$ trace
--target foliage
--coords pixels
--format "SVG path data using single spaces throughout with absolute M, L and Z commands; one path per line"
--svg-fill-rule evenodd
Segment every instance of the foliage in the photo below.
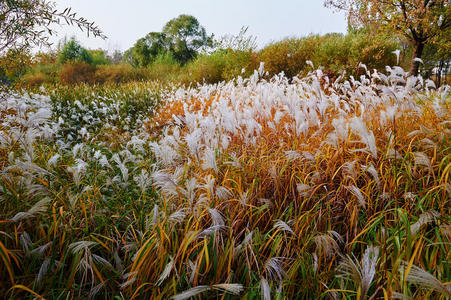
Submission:
M 287 77 L 291 78 L 306 70 L 307 66 L 306 61 L 312 59 L 316 50 L 320 47 L 321 39 L 319 36 L 310 36 L 308 37 L 299 39 L 293 38 L 284 40 L 270 44 L 261 50 L 258 55 L 259 60 L 265 63 L 265 70 L 272 76 L 281 72 L 283 72 Z
M 297 75 L 305 75 L 313 68 L 306 63 L 306 61 L 311 61 L 315 67 L 323 67 L 328 74 L 336 78 L 345 70 L 348 75 L 359 76 L 366 71 L 360 65 L 365 64 L 367 68 L 371 70 L 375 69 L 380 71 L 385 70 L 385 67 L 396 63 L 396 56 L 392 53 L 399 45 L 397 41 L 388 37 L 383 36 L 371 37 L 367 34 L 359 32 L 344 34 L 327 34 L 323 36 L 319 36 L 315 35 L 302 38 L 292 38 L 273 43 L 262 49 L 258 54 L 258 59 L 265 63 L 265 68 L 270 77 L 283 71 L 287 77 L 291 78 Z
M 147 75 L 145 71 L 138 69 L 133 69 L 130 65 L 126 64 L 118 64 L 116 65 L 104 65 L 96 67 L 94 78 L 94 82 L 98 84 L 105 84 L 103 83 L 112 84 L 116 84 L 129 82 L 143 80 L 147 79 Z
M 187 15 L 182 15 L 167 22 L 161 32 L 150 32 L 144 37 L 138 40 L 133 47 L 126 51 L 124 55 L 124 60 L 136 67 L 146 67 L 150 65 L 156 60 L 158 56 L 169 54 L 180 64 L 184 65 L 189 61 L 193 60 L 201 50 L 206 48 L 212 45 L 212 36 L 208 36 L 204 27 L 203 28 L 195 17 Z
M 376 28 L 382 31 L 388 31 L 405 37 L 411 42 L 414 47 L 413 56 L 410 73 L 417 76 L 420 63 L 414 58 L 421 58 L 423 51 L 425 45 L 445 34 L 451 26 L 451 7 L 448 0 L 391 0 L 387 1 L 379 0 L 326 0 L 325 5 L 348 11 L 348 18 L 351 25 Z
M 102 65 L 107 65 L 111 63 L 110 60 L 107 55 L 105 50 L 99 49 L 95 50 L 88 50 L 89 56 L 91 56 L 91 62 L 89 62 L 95 66 Z
M 4 54 L 9 49 L 28 49 L 33 46 L 39 46 L 49 45 L 48 36 L 54 34 L 53 25 L 59 25 L 62 21 L 68 24 L 76 25 L 81 29 L 87 30 L 88 36 L 91 32 L 94 36 L 105 37 L 100 29 L 92 23 L 81 17 L 77 17 L 75 13 L 71 12 L 70 8 L 60 11 L 55 9 L 56 5 L 54 2 L 42 0 L 3 0 L 0 6 L 0 54 Z
M 93 63 L 93 56 L 91 52 L 81 46 L 81 44 L 73 38 L 64 43 L 58 55 L 58 62 L 62 64 L 69 62 L 83 62 L 89 64 Z
M 95 67 L 83 61 L 73 62 L 65 64 L 62 68 L 59 74 L 59 81 L 64 84 L 69 84 L 90 83 L 94 83 Z
M 156 60 L 158 55 L 162 55 L 169 50 L 168 47 L 165 35 L 161 33 L 157 32 L 149 32 L 145 37 L 138 40 L 132 48 L 125 52 L 124 59 L 131 64 L 136 67 L 146 67 Z
M 0 57 L 0 77 L 2 80 L 15 81 L 26 72 L 28 68 L 31 63 L 31 56 L 27 51 L 15 49 L 9 49 L 6 54 Z
M 211 46 L 213 41 L 213 36 L 208 36 L 205 29 L 195 17 L 188 15 L 181 15 L 171 20 L 163 27 L 162 34 L 166 37 L 169 48 L 175 59 L 181 63 L 182 65 L 195 58 L 200 50 Z
M 246 299 L 315 299 L 320 298 L 371 299 L 384 298 L 443 299 L 450 296 L 450 167 L 450 99 L 448 86 L 435 91 L 430 81 L 409 77 L 401 68 L 389 68 L 389 73 L 366 73 L 358 79 L 328 81 L 320 69 L 292 81 L 280 75 L 264 80 L 262 67 L 249 78 L 191 88 L 167 87 L 147 82 L 93 86 L 59 86 L 40 90 L 40 94 L 24 93 L 0 99 L 0 297 L 5 298 L 23 298 L 69 299 L 73 298 L 182 299 L 192 296 L 205 298 Z

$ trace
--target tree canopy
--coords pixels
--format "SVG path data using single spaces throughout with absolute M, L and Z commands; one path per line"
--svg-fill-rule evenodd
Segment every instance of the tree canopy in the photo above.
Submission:
M 55 33 L 51 26 L 64 22 L 70 25 L 76 25 L 82 30 L 86 30 L 88 35 L 90 34 L 104 38 L 105 37 L 101 30 L 96 26 L 82 17 L 78 17 L 69 7 L 61 11 L 57 9 L 55 2 L 42 0 L 2 0 L 0 3 L 0 54 L 3 54 L 10 49 L 26 49 L 35 46 L 40 46 L 49 45 L 49 36 Z
M 195 58 L 201 49 L 212 46 L 213 36 L 208 36 L 205 29 L 195 17 L 187 15 L 181 15 L 171 20 L 163 27 L 162 32 L 151 32 L 144 37 L 138 40 L 133 47 L 128 50 L 125 55 L 126 60 L 135 66 L 147 66 L 153 62 L 160 55 L 170 54 L 177 61 L 182 65 Z
M 446 34 L 451 25 L 451 12 L 449 0 L 326 0 L 324 5 L 348 11 L 348 19 L 351 26 L 369 26 L 379 30 L 392 32 L 408 39 L 413 46 L 413 55 L 411 65 L 410 74 L 417 75 L 418 73 L 420 62 L 417 58 L 421 58 L 425 45 L 435 40 L 440 39 L 443 34 Z
M 213 36 L 208 36 L 205 29 L 198 21 L 195 17 L 188 15 L 181 15 L 169 21 L 164 27 L 162 32 L 166 37 L 169 48 L 177 60 L 183 64 L 196 57 L 198 51 L 204 47 L 212 46 Z

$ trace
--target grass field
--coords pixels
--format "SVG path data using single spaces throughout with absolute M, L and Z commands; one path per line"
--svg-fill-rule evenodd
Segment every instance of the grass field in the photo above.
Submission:
M 95 86 L 55 87 L 0 97 L 0 295 L 7 299 L 45 298 L 50 299 L 169 299 L 313 299 L 448 299 L 451 295 L 451 178 L 451 99 L 448 86 L 435 89 L 432 82 L 407 76 L 399 67 L 389 68 L 386 74 L 368 72 L 358 80 L 339 78 L 331 83 L 318 69 L 305 77 L 289 80 L 280 75 L 266 81 L 262 67 L 249 78 L 190 88 L 166 86 L 154 83 L 129 83 L 116 86 Z

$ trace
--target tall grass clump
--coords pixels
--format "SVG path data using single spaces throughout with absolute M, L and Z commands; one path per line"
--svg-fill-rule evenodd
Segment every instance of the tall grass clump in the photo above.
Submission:
M 41 89 L 38 94 L 17 94 L 0 96 L 0 293 L 3 298 L 47 298 L 186 299 L 191 298 L 262 299 L 377 299 L 381 298 L 444 299 L 450 296 L 450 248 L 451 236 L 450 199 L 450 104 L 449 87 L 435 88 L 431 81 L 408 76 L 400 67 L 387 67 L 385 73 L 370 71 L 360 63 L 360 79 L 329 78 L 320 69 L 289 79 L 283 75 L 266 78 L 263 65 L 249 77 L 185 88 L 144 82 L 99 86 L 79 85 L 69 90 L 64 87 Z

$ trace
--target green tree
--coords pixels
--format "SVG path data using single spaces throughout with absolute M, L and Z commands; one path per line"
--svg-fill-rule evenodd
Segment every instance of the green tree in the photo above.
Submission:
M 132 48 L 127 51 L 124 55 L 125 60 L 130 63 L 134 66 L 141 67 L 145 67 L 149 65 L 154 62 L 158 55 L 168 51 L 168 47 L 165 35 L 159 32 L 149 32 L 145 37 L 138 40 Z
M 60 63 L 73 62 L 84 62 L 90 64 L 93 62 L 93 56 L 89 51 L 82 47 L 80 43 L 73 38 L 67 42 L 65 42 L 58 56 L 58 60 Z
M 162 32 L 166 38 L 166 42 L 175 59 L 184 64 L 196 57 L 201 49 L 211 47 L 213 42 L 213 35 L 209 36 L 204 28 L 195 17 L 188 15 L 181 15 L 169 21 L 164 27 Z
M 413 49 L 410 71 L 410 75 L 417 75 L 419 70 L 420 62 L 417 58 L 421 58 L 425 47 L 427 44 L 440 39 L 441 36 L 447 32 L 451 25 L 451 9 L 449 0 L 326 0 L 325 5 L 331 7 L 346 10 L 348 14 L 348 19 L 351 26 L 374 28 L 384 32 L 389 32 L 406 37 L 412 45 Z

